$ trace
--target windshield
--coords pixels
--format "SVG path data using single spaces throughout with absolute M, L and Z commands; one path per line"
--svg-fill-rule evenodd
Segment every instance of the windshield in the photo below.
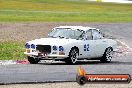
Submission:
M 73 30 L 69 28 L 55 28 L 57 29 L 53 29 L 51 33 L 50 31 L 50 34 L 47 36 L 55 38 L 57 37 L 61 38 L 65 38 L 78 39 L 83 37 L 84 31 L 77 29 L 78 30 Z

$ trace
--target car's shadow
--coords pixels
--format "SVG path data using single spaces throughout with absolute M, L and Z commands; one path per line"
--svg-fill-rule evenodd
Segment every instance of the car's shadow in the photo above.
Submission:
M 75 64 L 73 64 L 74 65 L 132 65 L 132 62 L 125 62 L 117 61 L 113 61 L 109 63 L 103 63 L 99 61 L 88 61 L 86 62 L 79 62 Z M 41 62 L 37 64 L 42 65 L 72 65 L 72 64 L 67 64 L 64 62 Z

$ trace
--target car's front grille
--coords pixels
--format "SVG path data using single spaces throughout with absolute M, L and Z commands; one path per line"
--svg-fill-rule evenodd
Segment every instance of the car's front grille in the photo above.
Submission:
M 49 45 L 37 45 L 36 50 L 40 51 L 38 52 L 43 52 L 50 53 L 51 51 L 51 46 Z

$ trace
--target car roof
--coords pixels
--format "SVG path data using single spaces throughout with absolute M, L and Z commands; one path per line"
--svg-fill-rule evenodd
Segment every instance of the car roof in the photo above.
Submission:
M 63 28 L 75 30 L 79 29 L 84 31 L 88 31 L 90 29 L 97 29 L 95 28 L 89 27 L 85 26 L 87 27 L 81 26 L 59 26 L 54 28 Z M 97 30 L 99 30 L 98 28 Z

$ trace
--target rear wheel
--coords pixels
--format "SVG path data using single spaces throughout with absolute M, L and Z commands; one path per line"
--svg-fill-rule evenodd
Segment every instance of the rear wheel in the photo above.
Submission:
M 113 51 L 112 47 L 108 47 L 105 51 L 104 55 L 103 56 L 100 61 L 104 63 L 108 63 L 111 62 L 113 55 Z
M 65 62 L 68 64 L 75 64 L 77 62 L 78 56 L 79 54 L 78 49 L 75 48 L 71 49 L 71 50 L 69 54 L 69 57 L 65 59 Z
M 40 60 L 41 59 L 30 57 L 29 56 L 27 57 L 29 62 L 31 63 L 29 64 L 37 64 Z

